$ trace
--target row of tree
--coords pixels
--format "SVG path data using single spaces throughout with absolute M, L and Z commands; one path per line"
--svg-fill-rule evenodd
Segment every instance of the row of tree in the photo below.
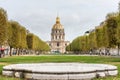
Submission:
M 12 48 L 14 48 L 19 49 L 17 50 L 28 49 L 42 51 L 49 51 L 50 49 L 48 45 L 37 36 L 33 34 L 28 32 L 28 30 L 26 30 L 26 28 L 18 23 L 19 22 L 13 21 L 9 21 L 7 18 L 7 14 L 5 10 L 1 8 L 0 9 L 0 46 L 3 47 L 1 46 L 8 44 L 12 50 Z M 11 56 L 11 53 L 10 54 Z
M 39 40 L 39 37 L 31 33 L 30 32 L 27 36 L 27 44 L 29 49 L 31 49 L 39 51 L 49 51 L 50 49 L 47 43 L 43 42 L 40 38 Z
M 72 41 L 72 43 L 66 47 L 66 50 L 69 51 L 73 51 L 78 53 L 79 52 L 85 52 L 85 53 L 90 51 L 93 50 L 97 50 L 103 48 L 119 48 L 120 46 L 120 15 L 119 15 L 120 13 L 112 13 L 108 15 L 107 16 L 106 20 L 99 25 L 100 26 L 95 27 L 95 29 L 88 31 L 85 32 L 85 35 L 78 37 Z

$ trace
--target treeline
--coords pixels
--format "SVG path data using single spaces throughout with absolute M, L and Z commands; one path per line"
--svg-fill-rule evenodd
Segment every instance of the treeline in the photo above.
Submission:
M 18 50 L 17 54 L 20 54 L 20 51 L 24 49 L 25 50 L 29 50 L 42 51 L 40 52 L 45 51 L 49 51 L 50 49 L 48 45 L 37 36 L 35 34 L 31 33 L 23 26 L 18 23 L 19 22 L 14 21 L 10 21 L 8 20 L 6 11 L 4 9 L 0 8 L 0 47 L 4 46 L 5 45 L 11 46 L 10 47 L 11 50 L 13 48 Z M 11 51 L 10 54 L 11 55 L 12 55 Z
M 99 26 L 95 27 L 95 29 L 88 31 L 85 32 L 85 35 L 78 37 L 72 41 L 72 43 L 66 47 L 66 50 L 69 51 L 74 51 L 76 54 L 81 53 L 89 53 L 93 51 L 98 51 L 96 50 L 104 49 L 117 48 L 119 51 L 120 45 L 120 13 L 110 13 L 112 14 L 108 14 L 105 21 L 100 24 Z

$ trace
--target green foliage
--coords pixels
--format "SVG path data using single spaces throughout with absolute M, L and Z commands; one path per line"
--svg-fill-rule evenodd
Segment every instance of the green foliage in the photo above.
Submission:
M 109 47 L 115 47 L 115 46 L 117 43 L 117 35 L 116 37 L 117 33 L 117 22 L 114 17 L 112 17 L 108 19 L 107 22 L 107 30 L 108 36 L 109 40 L 108 38 L 109 42 Z
M 20 41 L 19 48 L 24 49 L 28 48 L 27 47 L 27 42 L 26 38 L 27 36 L 26 32 L 26 28 L 21 26 L 20 29 Z
M 68 52 L 69 50 L 74 51 L 89 51 L 91 49 L 108 48 L 106 47 L 113 48 L 119 45 L 120 48 L 120 15 L 117 15 L 116 18 L 115 15 L 111 15 L 110 14 L 107 18 L 100 26 L 96 27 L 94 31 L 90 32 L 88 36 L 85 35 L 78 37 L 72 41 L 74 42 L 71 43 L 71 48 L 70 45 L 67 47 Z M 114 16 L 115 17 L 111 17 L 113 16 Z
M 116 19 L 118 24 L 117 29 L 117 43 L 120 44 L 120 14 Z
M 1 8 L 0 9 L 0 46 L 4 45 L 5 41 L 6 42 L 9 44 L 10 48 L 15 48 L 20 50 L 30 48 L 28 49 L 36 50 L 45 51 L 49 51 L 50 49 L 48 45 L 46 44 L 48 43 L 46 43 L 40 39 L 39 38 L 39 37 L 33 34 L 28 34 L 27 36 L 27 32 L 26 28 L 19 24 L 18 22 L 14 21 L 8 21 L 7 19 L 7 15 L 5 10 Z
M 71 44 L 71 50 L 74 51 L 79 51 L 80 50 L 80 46 L 79 42 L 80 44 L 79 37 L 75 39 L 74 39 L 72 43 Z
M 107 32 L 107 28 L 106 23 L 103 27 L 103 37 L 102 35 L 103 39 L 103 42 L 102 40 L 103 44 L 103 47 L 109 47 L 109 43 L 108 38 L 109 37 Z
M 50 49 L 48 45 L 46 44 L 48 43 L 46 43 L 40 39 L 39 38 L 39 37 L 31 33 L 30 33 L 28 34 L 27 35 L 27 44 L 29 49 L 41 51 L 49 51 Z
M 30 33 L 28 34 L 27 35 L 27 41 L 28 49 L 33 49 L 33 37 L 34 35 Z
M 92 49 L 96 48 L 97 46 L 96 39 L 97 35 L 96 37 L 95 32 L 93 32 L 89 34 L 88 38 L 89 44 L 86 46 L 89 46 L 89 50 Z
M 84 51 L 88 48 L 86 48 L 87 44 L 86 39 L 87 36 L 83 36 L 79 37 L 79 39 L 80 43 L 79 41 L 80 48 L 79 49 L 83 51 Z
M 103 35 L 104 37 L 103 31 L 103 27 L 99 27 L 101 28 L 97 28 L 95 34 L 96 32 L 96 37 L 97 47 L 99 48 L 103 47 L 104 43 L 103 45 Z
M 7 33 L 6 35 L 7 31 L 7 16 L 5 15 L 7 15 L 5 10 L 1 8 L 0 9 L 0 45 L 3 45 L 4 43 L 7 39 Z
M 70 44 L 66 47 L 66 51 L 71 51 L 71 44 Z
M 18 22 L 14 21 L 10 21 L 9 23 L 10 23 L 9 29 L 11 29 L 9 31 L 10 35 L 9 33 L 10 37 L 8 38 L 8 42 L 10 46 L 10 47 L 15 48 L 26 48 L 27 47 L 26 42 L 26 32 L 25 28 L 21 27 L 21 26 Z

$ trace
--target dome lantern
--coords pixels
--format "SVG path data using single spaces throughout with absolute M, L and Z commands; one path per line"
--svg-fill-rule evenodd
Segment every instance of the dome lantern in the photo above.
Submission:
M 54 24 L 52 29 L 64 29 L 62 25 L 60 23 L 60 19 L 57 15 L 56 20 L 56 24 Z
M 60 18 L 58 16 L 56 19 L 56 24 L 59 23 L 60 23 Z

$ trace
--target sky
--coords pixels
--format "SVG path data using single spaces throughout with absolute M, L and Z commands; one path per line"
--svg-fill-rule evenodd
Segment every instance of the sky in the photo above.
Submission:
M 56 21 L 57 14 L 59 14 L 60 20 L 61 18 L 61 23 L 64 27 L 65 31 L 65 40 L 71 41 L 77 37 L 83 35 L 87 31 L 95 28 L 95 26 L 97 26 L 103 21 L 104 21 L 107 14 L 113 12 L 117 12 L 118 10 L 118 4 L 120 1 L 120 0 L 0 0 L 0 7 L 4 8 L 7 12 L 9 21 L 10 20 L 13 20 L 18 22 L 27 29 L 31 32 L 40 37 L 42 40 L 47 41 L 51 40 L 51 30 Z

